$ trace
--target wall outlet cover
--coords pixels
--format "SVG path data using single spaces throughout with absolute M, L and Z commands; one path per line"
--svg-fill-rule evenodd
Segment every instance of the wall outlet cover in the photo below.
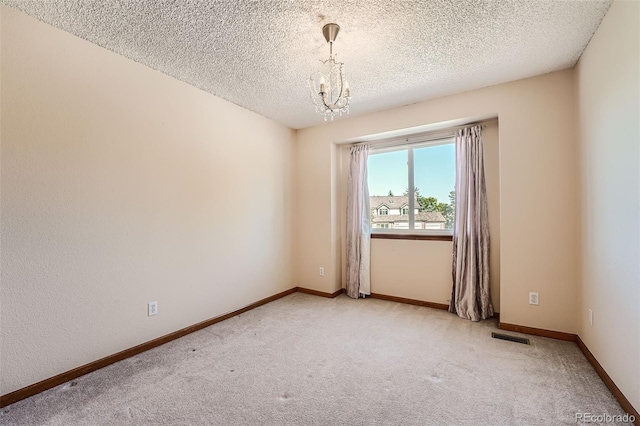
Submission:
M 157 315 L 158 311 L 158 302 L 156 301 L 152 302 L 149 302 L 148 307 L 148 316 L 150 316 Z

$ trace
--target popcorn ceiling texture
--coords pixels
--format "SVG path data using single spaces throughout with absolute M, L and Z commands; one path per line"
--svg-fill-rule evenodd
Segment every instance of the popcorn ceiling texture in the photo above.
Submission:
M 323 123 L 322 115 L 316 113 L 309 98 L 308 77 L 321 61 L 328 57 L 328 47 L 320 30 L 325 23 L 336 22 L 342 27 L 333 49 L 343 63 L 352 91 L 351 114 L 361 114 L 568 68 L 576 63 L 610 6 L 612 1 L 476 1 L 464 0 L 405 1 L 371 0 L 364 1 L 256 0 L 170 1 L 166 0 L 92 1 L 55 0 L 48 1 L 0 0 L 4 4 L 11 6 L 54 26 L 293 128 L 302 128 Z

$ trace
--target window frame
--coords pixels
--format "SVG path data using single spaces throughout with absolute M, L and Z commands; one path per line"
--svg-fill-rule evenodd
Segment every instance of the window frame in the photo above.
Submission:
M 407 150 L 407 163 L 408 185 L 409 194 L 408 199 L 408 223 L 409 229 L 387 228 L 370 228 L 372 238 L 389 239 L 433 240 L 442 241 L 452 241 L 453 235 L 453 229 L 415 229 L 415 197 L 411 196 L 415 191 L 414 150 L 419 148 L 432 147 L 443 145 L 455 144 L 455 135 L 450 135 L 432 140 L 397 144 L 389 146 L 377 147 L 373 144 L 370 149 L 370 156 L 378 154 Z M 454 163 L 458 163 L 454 157 Z

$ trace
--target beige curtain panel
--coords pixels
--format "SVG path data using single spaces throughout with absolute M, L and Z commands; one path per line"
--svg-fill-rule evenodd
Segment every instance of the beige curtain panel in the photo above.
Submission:
M 350 158 L 350 165 L 348 181 L 346 228 L 346 294 L 352 298 L 357 298 L 361 295 L 370 295 L 370 215 L 369 196 L 367 178 L 367 164 L 369 149 L 369 145 L 360 145 L 351 147 Z
M 455 139 L 456 157 L 455 218 L 453 234 L 453 287 L 449 310 L 463 318 L 478 321 L 493 316 L 493 309 L 490 296 L 489 265 L 489 227 L 483 159 L 483 147 L 480 125 L 459 130 Z

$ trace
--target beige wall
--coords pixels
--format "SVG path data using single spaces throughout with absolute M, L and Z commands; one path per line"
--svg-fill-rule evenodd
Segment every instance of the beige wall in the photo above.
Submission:
M 578 316 L 578 333 L 582 340 L 636 409 L 640 410 L 640 131 L 640 2 L 614 2 L 576 67 L 577 122 L 581 170 L 580 179 L 581 244 L 580 301 Z M 588 308 L 594 312 L 593 327 L 588 322 Z
M 292 287 L 292 263 L 294 134 L 293 130 L 2 6 L 1 29 L 1 236 L 1 267 L 0 394 L 4 394 L 75 367 L 248 304 Z M 147 318 L 148 301 L 159 301 L 159 315 Z
M 499 158 L 497 168 L 499 179 L 500 311 L 503 322 L 572 333 L 576 332 L 576 277 L 577 267 L 576 244 L 576 167 L 573 104 L 573 70 L 558 72 L 358 117 L 353 117 L 325 125 L 298 131 L 297 165 L 299 169 L 297 199 L 299 207 L 297 242 L 298 262 L 297 285 L 323 291 L 333 291 L 342 284 L 333 272 L 343 266 L 337 257 L 332 217 L 341 204 L 334 201 L 332 174 L 340 169 L 331 154 L 336 144 L 367 135 L 455 120 L 499 116 Z M 375 241 L 374 252 L 409 252 L 410 242 Z M 436 242 L 422 242 L 425 253 L 438 252 L 438 258 L 445 258 L 446 245 Z M 409 283 L 403 292 L 430 297 L 424 290 L 414 288 L 418 283 Z M 537 291 L 540 295 L 540 306 L 528 305 L 528 291 Z M 316 271 L 321 265 L 333 273 L 320 277 Z M 425 271 L 417 264 L 409 274 L 421 275 Z M 432 293 L 441 299 L 446 292 L 441 288 Z M 353 104 L 352 111 L 357 111 L 357 104 Z
M 397 240 L 371 239 L 371 292 L 380 294 L 431 302 L 446 304 L 450 301 L 452 282 L 451 270 L 452 260 L 452 242 Z M 485 168 L 490 228 L 491 250 L 490 264 L 492 301 L 496 312 L 500 312 L 500 229 L 499 216 L 500 212 L 499 195 L 499 161 L 498 126 L 496 122 L 488 123 L 483 132 Z M 346 212 L 346 205 L 349 159 L 349 145 L 343 145 L 341 151 L 341 196 L 338 210 L 344 219 Z M 341 286 L 346 287 L 346 250 L 342 243 Z M 342 237 L 344 241 L 346 229 L 342 229 Z

